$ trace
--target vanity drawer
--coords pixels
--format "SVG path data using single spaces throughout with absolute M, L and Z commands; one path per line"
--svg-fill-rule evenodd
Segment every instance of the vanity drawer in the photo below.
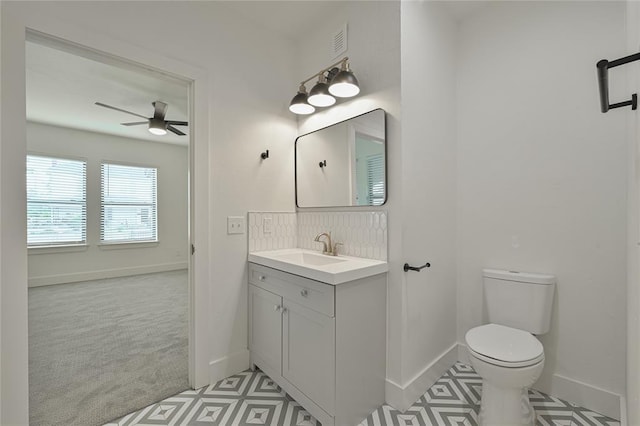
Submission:
M 334 286 L 309 279 L 253 263 L 249 263 L 249 282 L 257 286 L 280 295 L 285 298 L 323 314 L 334 317 Z

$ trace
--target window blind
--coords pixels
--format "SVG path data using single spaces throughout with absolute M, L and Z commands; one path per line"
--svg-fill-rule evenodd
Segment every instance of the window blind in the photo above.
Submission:
M 382 154 L 376 154 L 367 157 L 367 196 L 369 205 L 382 205 L 385 199 L 385 168 L 384 159 Z
M 29 247 L 86 243 L 86 162 L 77 160 L 34 155 L 27 155 L 27 242 Z
M 109 163 L 101 163 L 101 243 L 154 242 L 158 240 L 157 229 L 157 168 L 131 166 Z

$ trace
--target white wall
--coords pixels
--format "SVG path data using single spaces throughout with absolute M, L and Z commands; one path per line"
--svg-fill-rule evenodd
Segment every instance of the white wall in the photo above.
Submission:
M 151 142 L 28 122 L 27 127 L 27 149 L 30 153 L 84 159 L 87 163 L 87 249 L 79 251 L 67 251 L 63 249 L 29 249 L 28 267 L 29 285 L 44 285 L 179 269 L 187 268 L 188 239 L 187 218 L 188 189 L 187 168 L 188 157 L 187 147 L 162 143 Z M 100 166 L 102 161 L 112 161 L 157 168 L 158 232 L 158 244 L 140 246 L 135 244 L 115 247 L 100 246 Z
M 456 24 L 439 2 L 402 2 L 402 174 L 394 177 L 402 180 L 402 208 L 400 212 L 402 223 L 402 252 L 404 260 L 413 265 L 421 265 L 428 261 L 433 265 L 419 273 L 404 273 L 402 310 L 404 335 L 401 380 L 398 384 L 407 388 L 405 405 L 416 399 L 457 359 L 456 340 L 456 253 L 455 249 L 456 171 Z
M 244 215 L 249 210 L 293 210 L 293 142 L 295 138 L 295 123 L 288 111 L 288 104 L 297 79 L 293 77 L 292 43 L 237 17 L 218 2 L 107 2 L 2 2 L 2 121 L 24 122 L 24 65 L 23 37 L 26 23 L 37 19 L 51 27 L 76 29 L 90 40 L 95 40 L 95 34 L 165 56 L 205 71 L 209 80 L 208 93 L 195 93 L 207 97 L 209 110 L 209 159 L 210 205 L 196 207 L 198 216 L 204 210 L 212 225 L 208 235 L 210 248 L 209 268 L 212 279 L 208 284 L 210 297 L 205 303 L 208 318 L 204 345 L 211 361 L 211 380 L 248 367 L 247 346 L 246 269 L 247 235 L 226 235 L 226 219 L 227 215 Z M 27 379 L 26 254 L 24 208 L 20 207 L 24 200 L 24 161 L 24 135 L 17 125 L 2 128 L 2 161 L 0 218 L 2 235 L 2 403 L 2 424 L 26 423 Z M 270 149 L 270 159 L 261 163 L 260 152 Z M 170 22 L 158 32 L 158 22 Z M 7 318 L 11 320 L 11 328 L 5 326 Z
M 640 167 L 640 119 L 637 111 L 627 111 L 626 115 L 631 115 L 627 125 L 628 131 L 628 235 L 627 300 L 627 333 L 626 388 L 627 424 L 632 425 L 640 424 L 640 279 L 639 275 L 640 251 L 640 230 L 638 226 L 640 218 Z M 640 52 L 640 3 L 633 1 L 627 1 L 627 54 Z M 628 84 L 627 93 L 640 93 L 640 61 L 627 65 Z
M 558 282 L 551 331 L 542 337 L 546 358 L 544 373 L 535 388 L 581 404 L 577 391 L 595 391 L 600 402 L 584 404 L 596 410 L 612 409 L 617 396 L 625 393 L 626 265 L 626 169 L 625 116 L 630 113 L 618 110 L 600 114 L 595 64 L 599 59 L 625 57 L 625 19 L 623 2 L 496 2 L 463 22 L 460 27 L 458 69 L 458 143 L 457 150 L 458 192 L 458 339 L 462 344 L 466 330 L 484 322 L 481 269 L 487 267 L 556 274 Z M 611 101 L 628 96 L 623 89 L 624 74 L 611 71 Z
M 4 262 L 0 261 L 0 309 L 2 309 L 2 287 L 1 283 L 5 276 L 3 269 Z M 2 127 L 2 88 L 5 82 L 0 78 L 0 130 Z M 3 386 L 1 385 L 2 379 L 2 374 L 3 362 L 1 352 L 0 350 L 0 401 L 2 401 L 2 390 Z M 2 336 L 2 315 L 0 315 L 0 346 L 1 348 Z M 0 34 L 2 34 L 2 7 L 0 7 Z M 0 70 L 2 70 L 2 43 L 0 43 Z M 2 408 L 3 404 L 0 402 L 0 419 L 2 419 Z M 0 244 L 0 259 L 2 259 L 2 244 Z M 2 234 L 3 227 L 0 221 L 0 237 Z M 2 177 L 0 172 L 0 189 L 3 181 Z M 2 210 L 2 202 L 0 196 L 0 213 Z M 1 154 L 2 150 L 0 148 L 0 164 L 2 163 L 1 158 Z M 2 140 L 0 132 L 0 141 Z M 21 371 L 22 368 L 18 367 Z

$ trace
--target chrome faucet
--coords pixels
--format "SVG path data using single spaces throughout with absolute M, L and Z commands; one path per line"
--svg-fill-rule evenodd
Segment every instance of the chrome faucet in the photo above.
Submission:
M 314 241 L 323 243 L 323 249 L 322 253 L 325 254 L 332 254 L 332 246 L 331 237 L 330 233 L 319 233 L 314 239 Z M 323 236 L 327 238 L 328 242 L 323 241 L 319 238 L 323 237 Z
M 337 254 L 338 245 L 343 245 L 342 243 L 338 243 L 332 244 L 331 233 L 321 233 L 317 235 L 314 239 L 315 242 L 319 242 L 323 243 L 323 249 L 322 253 L 327 255 L 336 256 Z M 327 241 L 321 240 L 321 237 L 326 237 Z

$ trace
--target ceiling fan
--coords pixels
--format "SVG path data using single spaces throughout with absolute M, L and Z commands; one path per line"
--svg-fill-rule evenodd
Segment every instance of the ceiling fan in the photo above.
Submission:
M 142 115 L 109 105 L 99 102 L 95 102 L 96 105 L 144 118 L 146 121 L 124 123 L 120 123 L 125 126 L 148 125 L 149 132 L 155 135 L 165 135 L 169 131 L 177 135 L 182 136 L 187 135 L 173 126 L 188 126 L 188 122 L 184 121 L 166 120 L 165 119 L 166 112 L 168 108 L 168 104 L 160 101 L 156 101 L 152 103 L 154 109 L 154 113 L 153 117 L 146 117 Z

